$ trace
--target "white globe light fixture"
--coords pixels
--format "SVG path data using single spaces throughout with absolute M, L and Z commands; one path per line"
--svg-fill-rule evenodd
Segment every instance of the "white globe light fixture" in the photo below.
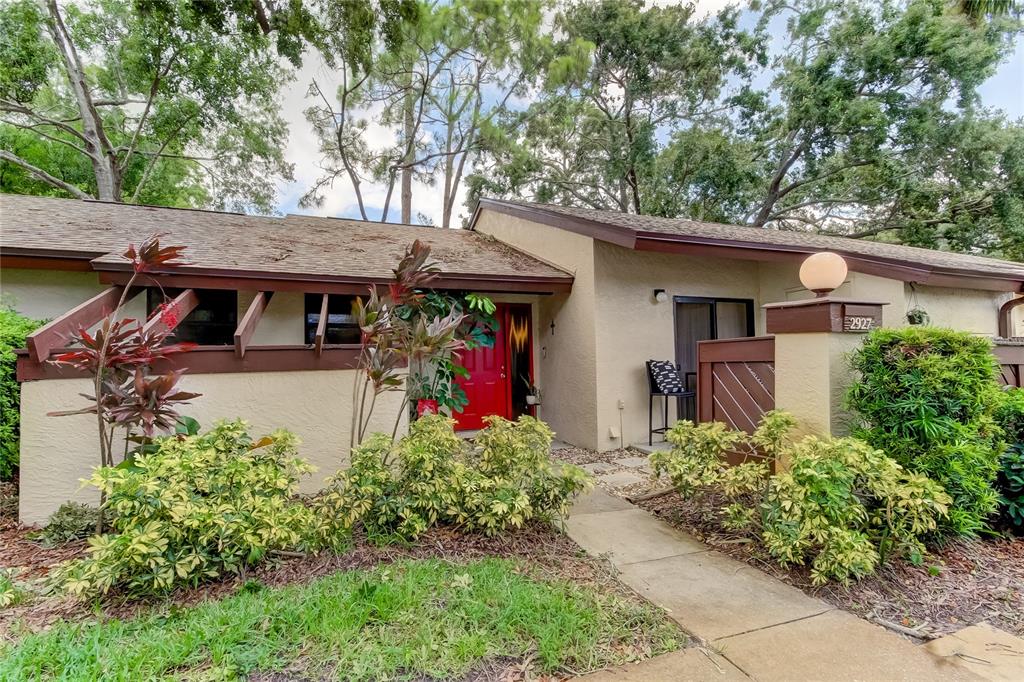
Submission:
M 848 268 L 846 262 L 840 255 L 830 252 L 820 252 L 812 255 L 803 261 L 799 271 L 799 278 L 804 287 L 814 292 L 820 297 L 825 296 L 843 284 L 848 273 Z

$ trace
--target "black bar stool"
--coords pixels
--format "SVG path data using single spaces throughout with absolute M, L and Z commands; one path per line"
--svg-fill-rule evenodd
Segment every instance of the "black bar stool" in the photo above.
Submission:
M 680 367 L 672 361 L 662 360 L 647 360 L 646 366 L 649 389 L 649 445 L 653 445 L 653 433 L 663 434 L 670 428 L 668 424 L 668 407 L 670 398 L 677 398 L 677 405 L 680 400 L 693 399 L 696 394 L 694 390 L 690 390 L 680 371 Z M 661 396 L 664 401 L 663 426 L 657 429 L 653 427 L 653 404 L 655 396 Z

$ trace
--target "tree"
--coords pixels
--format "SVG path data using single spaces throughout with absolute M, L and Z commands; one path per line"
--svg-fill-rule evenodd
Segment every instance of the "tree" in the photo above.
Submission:
M 278 115 L 275 97 L 283 75 L 263 35 L 217 33 L 193 11 L 193 3 L 156 3 L 143 12 L 124 0 L 97 0 L 96 4 L 60 6 L 53 0 L 41 5 L 21 0 L 2 7 L 4 55 L 0 79 L 0 101 L 5 141 L 18 138 L 13 129 L 31 133 L 44 145 L 21 155 L 5 143 L 0 158 L 44 184 L 77 198 L 140 202 L 156 177 L 175 177 L 181 203 L 207 203 L 270 210 L 276 177 L 290 177 L 291 167 L 283 161 L 282 150 L 286 127 Z M 67 177 L 63 167 L 45 163 L 70 151 L 78 160 Z M 86 179 L 81 172 L 83 160 L 91 170 Z
M 474 194 L 531 192 L 538 200 L 648 213 L 659 136 L 705 120 L 730 75 L 746 73 L 750 60 L 758 58 L 758 43 L 737 26 L 738 12 L 729 8 L 711 20 L 695 20 L 693 5 L 644 8 L 642 1 L 602 0 L 571 5 L 556 17 L 556 27 L 564 37 L 559 47 L 562 58 L 548 71 L 545 94 L 525 111 L 503 121 L 504 129 L 490 136 L 490 161 L 473 179 Z M 592 49 L 592 59 L 581 68 L 580 53 Z
M 997 164 L 975 168 L 957 161 L 979 153 L 980 137 L 969 132 L 1000 123 L 978 109 L 977 89 L 1011 48 L 1017 23 L 1004 18 L 979 28 L 936 0 L 913 0 L 904 8 L 885 2 L 870 5 L 829 1 L 805 3 L 796 14 L 785 9 L 789 47 L 776 57 L 771 92 L 748 89 L 735 100 L 740 107 L 738 133 L 755 144 L 753 162 L 763 165 L 759 193 L 743 218 L 757 226 L 806 227 L 856 236 L 957 222 L 992 206 L 983 195 L 1000 191 Z
M 980 106 L 977 90 L 1011 51 L 1022 25 L 1015 15 L 988 10 L 974 18 L 942 0 L 847 2 L 839 0 L 805 0 L 795 3 L 768 3 L 757 16 L 757 28 L 739 33 L 728 17 L 695 23 L 690 48 L 700 55 L 700 45 L 732 46 L 729 87 L 706 87 L 725 78 L 710 65 L 706 76 L 691 66 L 683 68 L 655 52 L 638 76 L 668 85 L 654 92 L 657 106 L 643 106 L 632 136 L 625 118 L 605 117 L 616 126 L 602 127 L 602 97 L 619 92 L 620 83 L 596 79 L 594 88 L 568 93 L 549 89 L 533 107 L 545 113 L 521 131 L 511 119 L 472 181 L 475 194 L 531 195 L 533 199 L 593 207 L 886 240 L 1020 258 L 1024 227 L 1021 168 L 1022 126 Z M 630 35 L 630 22 L 615 21 L 596 35 Z M 627 45 L 642 44 L 653 50 L 656 39 L 637 40 L 638 28 Z M 594 64 L 615 63 L 598 45 Z M 647 112 L 664 110 L 666 97 L 673 107 L 663 119 Z M 609 3 L 585 4 L 587 17 Z M 659 14 L 645 10 L 645 32 Z M 621 101 L 644 101 L 640 95 L 625 93 Z M 591 38 L 586 22 L 578 24 L 580 34 Z M 682 106 L 673 101 L 679 83 Z
M 320 101 L 306 112 L 320 138 L 325 174 L 303 199 L 307 205 L 321 203 L 324 191 L 340 177 L 351 184 L 363 219 L 369 219 L 361 186 L 369 180 L 386 187 L 381 219 L 387 221 L 396 187 L 399 193 L 402 222 L 412 221 L 412 182 L 414 178 L 441 185 L 442 226 L 449 227 L 464 176 L 478 150 L 486 130 L 516 96 L 522 96 L 550 53 L 550 40 L 541 33 L 545 4 L 526 0 L 456 0 L 449 4 L 422 4 L 416 21 L 407 23 L 399 47 L 380 51 L 369 70 L 360 75 L 350 62 L 340 65 L 342 80 L 334 101 L 315 81 L 310 90 Z M 395 143 L 384 149 L 370 149 L 363 140 L 368 115 L 396 130 Z
M 331 63 L 340 53 L 346 61 L 362 71 L 369 69 L 378 35 L 389 49 L 395 49 L 401 42 L 403 24 L 415 19 L 418 9 L 416 0 L 315 0 L 279 2 L 275 0 L 221 0 L 217 2 L 193 2 L 191 8 L 197 17 L 219 33 L 236 32 L 252 37 L 266 35 L 274 37 L 277 53 L 296 66 L 301 65 L 303 53 L 309 45 L 315 48 Z M 174 0 L 135 0 L 137 6 L 148 11 L 159 10 L 167 13 L 174 5 Z M 343 46 L 343 52 L 336 51 L 339 44 Z

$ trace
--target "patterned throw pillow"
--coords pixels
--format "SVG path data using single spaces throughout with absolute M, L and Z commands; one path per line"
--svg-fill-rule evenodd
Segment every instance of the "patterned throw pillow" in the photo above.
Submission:
M 664 394 L 684 392 L 684 388 L 683 381 L 679 371 L 674 363 L 670 361 L 662 361 L 652 360 L 648 363 L 654 382 L 656 391 Z

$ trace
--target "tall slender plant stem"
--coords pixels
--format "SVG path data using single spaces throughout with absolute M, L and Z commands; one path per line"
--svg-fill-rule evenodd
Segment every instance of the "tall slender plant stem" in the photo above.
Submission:
M 408 396 L 408 392 L 407 390 L 403 392 L 403 398 L 397 414 L 392 433 L 392 441 L 396 440 L 398 428 L 400 424 L 403 413 L 407 410 L 409 400 Z
M 104 376 L 106 372 L 106 362 L 109 349 L 111 332 L 118 319 L 121 310 L 138 276 L 138 272 L 134 271 L 123 291 L 116 306 L 105 322 L 104 338 L 98 355 L 96 371 L 94 381 L 94 389 L 98 431 L 99 437 L 101 466 L 113 466 L 113 460 L 111 452 L 113 429 L 106 424 L 103 406 L 103 398 L 102 389 Z M 105 503 L 105 495 L 101 490 L 99 512 L 97 516 L 96 529 L 97 534 L 102 533 L 104 521 L 103 507 Z
M 358 404 L 359 384 L 360 378 L 364 376 L 364 370 L 357 371 L 353 379 L 352 400 L 350 437 L 350 452 L 355 446 L 355 442 L 357 434 Z M 366 367 L 365 357 L 366 353 L 365 341 L 360 350 L 360 358 L 357 367 L 362 368 Z

